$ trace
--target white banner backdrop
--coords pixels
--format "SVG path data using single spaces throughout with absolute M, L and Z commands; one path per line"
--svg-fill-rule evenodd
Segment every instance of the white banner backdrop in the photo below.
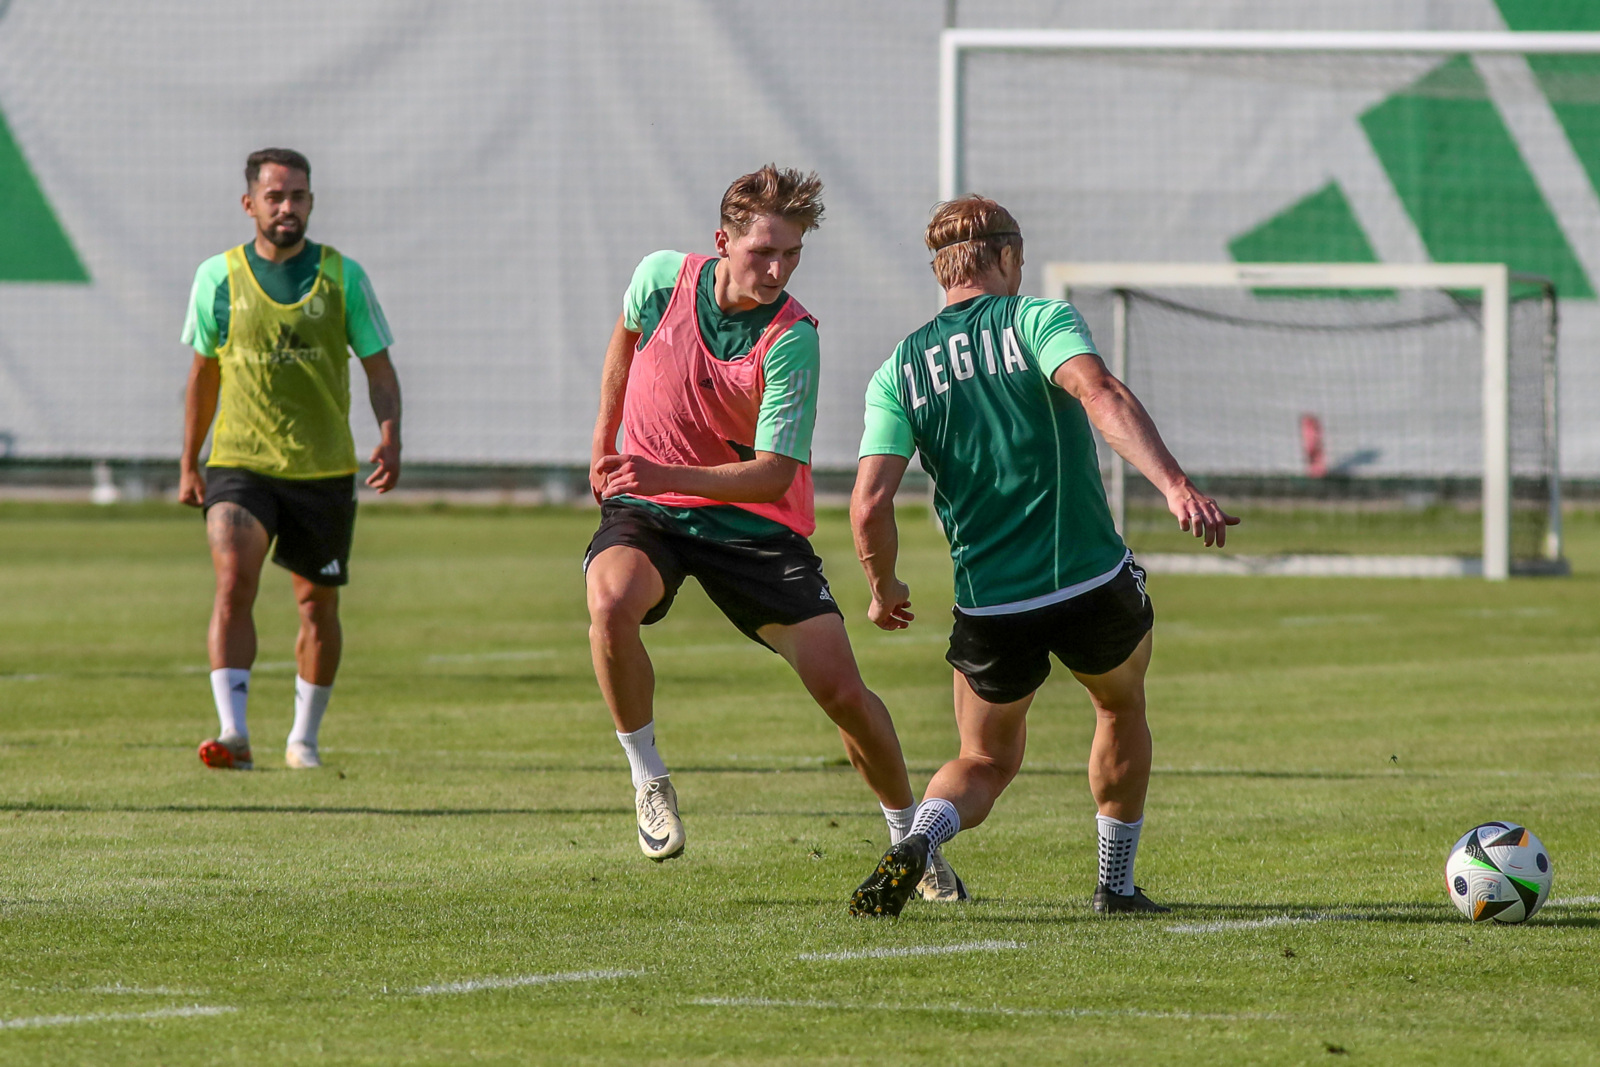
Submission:
M 238 204 L 244 155 L 268 144 L 298 148 L 311 158 L 318 201 L 310 232 L 366 266 L 396 334 L 394 355 L 405 388 L 407 458 L 446 463 L 585 463 L 603 351 L 633 265 L 656 248 L 710 251 L 719 197 L 730 179 L 769 160 L 822 173 L 829 212 L 790 288 L 821 320 L 824 366 L 814 461 L 821 467 L 853 466 L 865 381 L 898 339 L 938 307 L 919 234 L 936 193 L 937 36 L 946 13 L 943 0 L 806 0 L 780 5 L 758 0 L 410 0 L 284 0 L 267 11 L 235 0 L 172 0 L 116 4 L 78 0 L 0 0 L 0 113 L 88 274 L 88 283 L 0 281 L 0 428 L 16 457 L 175 457 L 188 355 L 177 339 L 197 263 L 251 235 Z M 1285 4 L 1280 1 L 966 2 L 959 7 L 961 25 L 1504 29 L 1492 0 Z M 1031 265 L 1058 259 L 1227 259 L 1227 238 L 1272 205 L 1257 202 L 1237 220 L 1179 219 L 1129 200 L 1125 217 L 1084 227 L 1038 203 L 1022 211 Z M 1567 392 L 1567 470 L 1600 474 L 1594 391 Z M 1569 335 L 1563 351 L 1569 382 L 1589 383 L 1596 360 Z M 357 445 L 369 449 L 374 432 L 355 373 Z M 992 154 L 971 172 L 1006 185 L 1002 160 Z M 1267 144 L 1248 161 L 1251 173 L 1274 172 Z M 1292 168 L 1306 169 L 1301 147 L 1285 147 Z

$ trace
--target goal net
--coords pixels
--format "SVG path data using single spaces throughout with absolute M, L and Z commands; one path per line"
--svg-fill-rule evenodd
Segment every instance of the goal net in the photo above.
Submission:
M 1114 513 L 1129 545 L 1156 571 L 1423 576 L 1562 572 L 1555 368 L 1556 302 L 1546 280 L 1509 274 L 1502 265 L 1160 264 L 1050 264 L 1046 291 L 1070 299 L 1083 313 L 1108 363 L 1144 402 L 1168 446 L 1192 476 L 1231 510 L 1250 517 L 1233 541 L 1243 555 L 1198 552 L 1194 538 L 1181 536 L 1155 488 L 1104 449 L 1101 456 Z
M 1564 463 L 1585 476 L 1600 463 L 1599 364 L 1585 357 L 1600 341 L 1600 33 L 1531 31 L 1547 21 L 1522 0 L 1495 0 L 1509 32 L 1395 32 L 950 29 L 941 36 L 939 186 L 942 199 L 978 191 L 1009 207 L 1026 235 L 1029 278 L 1040 263 L 1354 264 L 1368 267 L 1490 264 L 1548 280 L 1559 295 L 1566 419 Z M 1171 402 L 1151 397 L 1184 462 L 1214 478 L 1250 478 L 1248 499 L 1296 505 L 1306 522 L 1270 539 L 1259 522 L 1240 541 L 1323 568 L 1402 556 L 1432 558 L 1426 573 L 1504 573 L 1559 565 L 1559 514 L 1538 507 L 1555 499 L 1555 408 L 1539 368 L 1554 335 L 1554 305 L 1533 285 L 1513 285 L 1498 312 L 1480 284 L 1395 281 L 1308 296 L 1289 284 L 1271 295 L 1250 284 L 1182 287 L 1106 277 L 1096 284 L 1127 290 L 1130 375 L 1140 392 L 1225 402 L 1226 424 L 1190 438 Z M 1486 401 L 1480 351 L 1489 315 L 1506 314 L 1506 405 Z M 1129 481 L 1129 537 L 1141 543 L 1139 481 Z M 1107 338 L 1110 310 L 1082 294 L 1099 339 Z M 1485 418 L 1505 421 L 1505 460 L 1487 455 L 1497 431 Z M 1233 384 L 1209 389 L 1206 374 Z

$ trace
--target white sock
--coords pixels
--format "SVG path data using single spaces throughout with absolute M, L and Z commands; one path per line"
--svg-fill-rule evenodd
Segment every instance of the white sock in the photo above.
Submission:
M 631 733 L 617 733 L 617 737 L 628 759 L 634 788 L 638 789 L 651 779 L 665 777 L 669 773 L 657 750 L 654 735 L 654 721 Z
M 251 669 L 221 668 L 210 672 L 211 685 L 220 725 L 220 736 L 236 736 L 248 740 L 246 718 Z
M 902 809 L 895 809 L 880 803 L 880 807 L 883 813 L 889 828 L 891 845 L 897 844 L 910 832 L 917 808 L 915 804 Z
M 952 803 L 942 798 L 930 798 L 923 801 L 917 808 L 910 832 L 924 834 L 929 838 L 933 852 L 937 850 L 960 831 L 960 816 Z
M 1126 896 L 1134 893 L 1134 866 L 1143 820 L 1142 816 L 1137 822 L 1126 823 L 1107 816 L 1097 815 L 1099 866 L 1099 881 L 1111 891 Z
M 331 695 L 332 687 L 316 685 L 298 676 L 295 682 L 295 708 L 294 723 L 287 743 L 305 743 L 314 748 L 317 746 L 319 729 Z

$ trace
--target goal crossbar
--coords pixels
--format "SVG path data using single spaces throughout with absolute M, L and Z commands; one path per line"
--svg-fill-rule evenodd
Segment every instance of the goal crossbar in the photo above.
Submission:
M 941 33 L 939 84 L 939 199 L 948 201 L 965 191 L 962 173 L 962 106 L 963 56 L 970 52 L 1179 52 L 1307 54 L 1401 54 L 1600 55 L 1600 32 L 1319 31 L 948 29 Z
M 1475 576 L 1504 581 L 1511 573 L 1510 544 L 1511 469 L 1510 460 L 1509 317 L 1511 273 L 1505 264 L 1049 263 L 1044 269 L 1044 294 L 1066 300 L 1075 287 L 1114 291 L 1145 288 L 1438 289 L 1479 292 L 1482 300 L 1483 553 L 1481 559 L 1440 556 L 1349 557 L 1305 555 L 1256 560 L 1175 555 L 1141 559 L 1159 570 L 1207 573 L 1267 573 L 1312 575 Z M 1120 294 L 1113 305 L 1111 371 L 1121 379 L 1127 376 L 1126 296 Z M 1120 529 L 1125 529 L 1125 466 L 1115 458 L 1111 466 L 1111 504 Z

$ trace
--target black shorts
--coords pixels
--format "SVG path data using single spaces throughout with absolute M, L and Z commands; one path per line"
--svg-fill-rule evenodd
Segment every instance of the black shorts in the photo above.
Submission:
M 318 585 L 339 586 L 346 584 L 356 509 L 354 474 L 324 479 L 299 480 L 275 478 L 239 468 L 211 467 L 206 469 L 205 510 L 223 502 L 236 503 L 253 515 L 276 541 L 273 562 Z
M 769 648 L 756 631 L 768 624 L 791 625 L 826 614 L 842 615 L 823 576 L 822 563 L 805 538 L 792 532 L 768 538 L 726 542 L 694 536 L 678 530 L 670 521 L 646 509 L 608 500 L 602 504 L 601 522 L 585 553 L 584 570 L 602 550 L 619 545 L 639 549 L 650 559 L 666 587 L 663 597 L 644 617 L 643 624 L 654 624 L 666 616 L 684 579 L 693 575 L 713 602 L 745 636 Z
M 1050 653 L 1054 653 L 1070 670 L 1087 675 L 1105 674 L 1124 663 L 1153 626 L 1153 608 L 1144 588 L 1145 572 L 1130 558 L 1111 581 L 1071 599 L 1034 610 L 1007 615 L 968 615 L 957 609 L 946 660 L 966 677 L 976 694 L 988 702 L 999 704 L 1017 701 L 1038 689 L 1051 672 Z

